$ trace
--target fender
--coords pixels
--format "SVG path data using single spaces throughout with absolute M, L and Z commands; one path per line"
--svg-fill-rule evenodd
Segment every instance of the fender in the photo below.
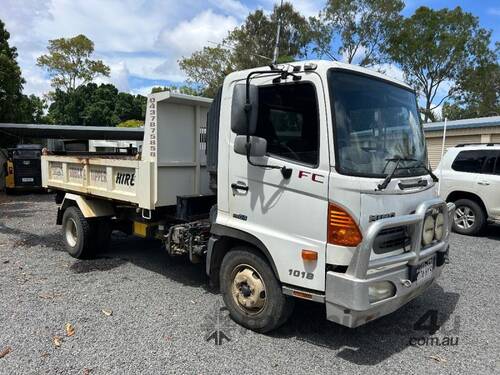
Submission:
M 113 207 L 111 203 L 104 200 L 99 200 L 87 199 L 81 196 L 76 194 L 66 193 L 60 208 L 59 207 L 58 213 L 57 224 L 62 224 L 62 216 L 64 212 L 68 207 L 72 205 L 76 205 L 80 210 L 85 218 L 90 218 L 105 217 L 114 216 L 115 212 Z
M 219 267 L 215 264 L 216 260 L 214 251 L 216 247 L 217 242 L 227 238 L 241 242 L 245 242 L 254 246 L 261 251 L 269 263 L 277 279 L 280 280 L 277 269 L 268 249 L 257 237 L 241 230 L 218 224 L 213 224 L 211 230 L 211 236 L 209 240 L 206 258 L 206 273 L 210 278 L 213 269 Z

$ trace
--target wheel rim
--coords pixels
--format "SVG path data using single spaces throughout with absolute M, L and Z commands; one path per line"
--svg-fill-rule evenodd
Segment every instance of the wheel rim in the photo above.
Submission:
M 256 315 L 263 311 L 267 303 L 267 297 L 265 284 L 260 274 L 251 266 L 245 264 L 235 267 L 232 273 L 232 280 L 231 293 L 234 301 L 240 310 L 250 315 Z
M 77 227 L 75 221 L 71 218 L 67 220 L 65 227 L 65 235 L 67 243 L 72 247 L 76 246 L 77 240 Z
M 461 229 L 469 229 L 474 226 L 474 225 L 476 221 L 476 217 L 474 212 L 470 207 L 466 206 L 461 206 L 456 208 L 455 212 L 454 221 L 456 226 Z

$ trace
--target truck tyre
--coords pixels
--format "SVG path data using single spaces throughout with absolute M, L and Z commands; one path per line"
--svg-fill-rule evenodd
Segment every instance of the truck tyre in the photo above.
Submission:
M 90 224 L 77 207 L 71 206 L 66 209 L 64 213 L 62 222 L 63 236 L 67 252 L 73 257 L 79 259 L 88 259 L 93 257 L 95 249 L 93 245 L 93 235 Z
M 222 296 L 233 320 L 239 324 L 254 331 L 262 333 L 268 332 L 282 325 L 292 313 L 294 302 L 292 298 L 284 295 L 279 283 L 267 261 L 254 248 L 241 246 L 230 250 L 223 259 L 220 272 L 220 281 Z
M 486 216 L 480 205 L 473 201 L 468 199 L 460 199 L 455 202 L 456 209 L 452 226 L 455 232 L 465 235 L 477 235 L 486 227 Z

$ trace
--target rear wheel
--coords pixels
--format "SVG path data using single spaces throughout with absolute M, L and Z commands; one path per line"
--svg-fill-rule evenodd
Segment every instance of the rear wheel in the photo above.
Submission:
M 283 295 L 280 284 L 276 278 L 273 271 L 265 259 L 255 249 L 248 247 L 237 247 L 225 255 L 221 266 L 220 277 L 221 289 L 224 300 L 232 318 L 241 325 L 252 330 L 263 333 L 273 330 L 285 322 L 293 310 L 293 298 Z
M 89 223 L 78 208 L 73 206 L 67 208 L 64 213 L 62 222 L 63 236 L 67 252 L 73 257 L 79 259 L 85 259 L 92 258 L 95 253 L 95 248 L 93 245 L 92 231 Z
M 455 202 L 456 208 L 453 223 L 453 230 L 458 233 L 466 235 L 477 235 L 483 230 L 486 224 L 486 216 L 480 205 L 473 201 L 468 199 L 460 199 Z

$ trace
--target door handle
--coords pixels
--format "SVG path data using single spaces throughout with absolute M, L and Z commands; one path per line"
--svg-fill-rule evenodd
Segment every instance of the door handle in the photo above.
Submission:
M 481 185 L 486 186 L 490 185 L 490 182 L 489 181 L 481 180 L 477 182 L 479 183 L 477 184 Z
M 249 187 L 244 185 L 240 185 L 236 183 L 232 183 L 231 186 L 231 188 L 237 190 L 248 191 L 249 189 Z

